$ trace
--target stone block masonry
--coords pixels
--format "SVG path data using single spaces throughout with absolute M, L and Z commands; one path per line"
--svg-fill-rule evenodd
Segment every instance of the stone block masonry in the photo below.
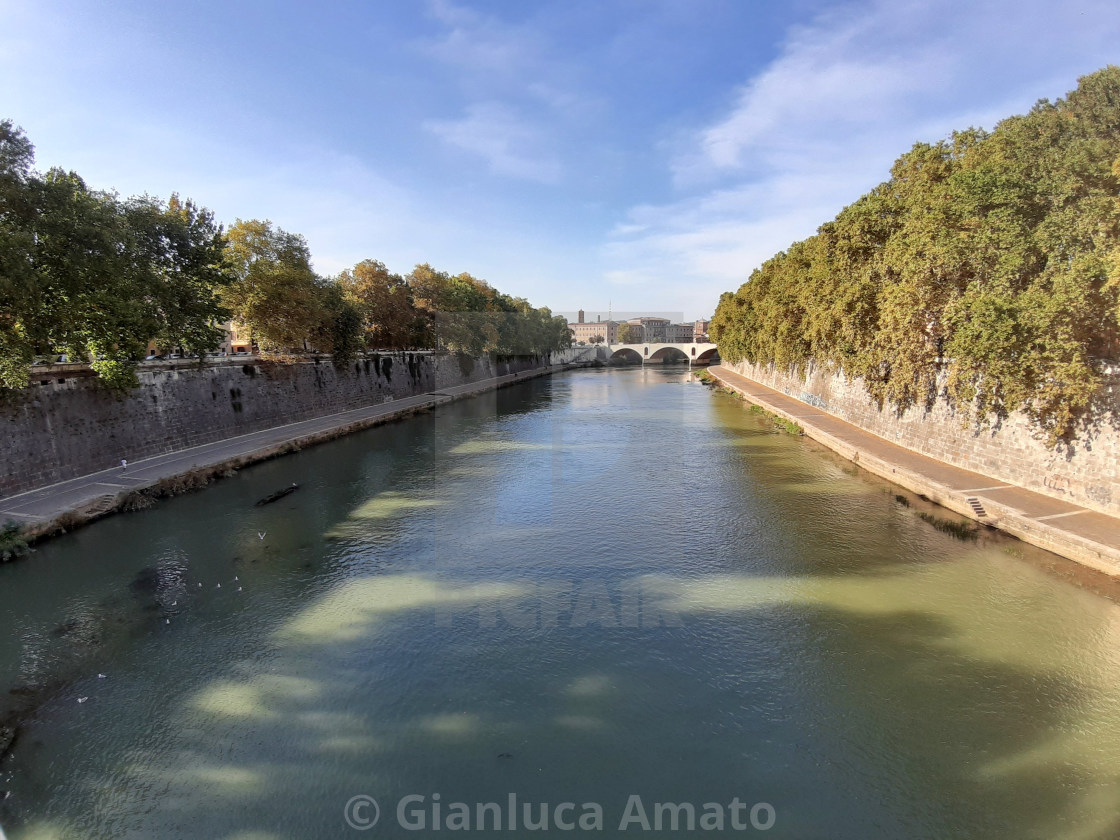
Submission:
M 804 376 L 772 366 L 744 362 L 727 366 L 733 371 L 896 444 L 926 456 L 1092 510 L 1116 516 L 1120 514 L 1120 382 L 1108 383 L 1086 432 L 1071 444 L 1052 447 L 1024 415 L 1016 413 L 987 429 L 971 428 L 951 406 L 940 400 L 929 410 L 916 406 L 899 415 L 888 407 L 882 409 L 869 397 L 862 381 L 810 366 Z
M 254 360 L 172 368 L 141 368 L 140 386 L 121 398 L 106 391 L 91 377 L 77 377 L 36 384 L 0 403 L 0 498 L 119 465 L 122 459 L 132 461 L 282 425 L 542 367 L 571 360 L 576 351 L 545 357 L 468 357 L 415 353 L 371 354 L 337 370 L 330 361 L 283 364 Z

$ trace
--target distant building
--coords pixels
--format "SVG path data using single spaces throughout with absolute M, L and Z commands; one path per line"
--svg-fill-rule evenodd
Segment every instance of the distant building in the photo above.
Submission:
M 586 323 L 584 313 L 581 309 L 578 314 L 578 321 L 568 325 L 573 337 L 573 342 L 577 343 L 581 341 L 591 344 L 595 338 L 601 336 L 604 342 L 613 343 L 618 343 L 618 330 L 620 323 L 612 320 Z
M 654 343 L 664 343 L 666 339 L 666 330 L 671 324 L 669 319 L 651 316 L 642 316 L 635 318 L 629 319 L 627 323 L 641 328 L 641 336 L 638 340 L 643 342 Z
M 234 321 L 230 321 L 221 325 L 224 335 L 220 350 L 228 355 L 240 353 L 252 353 L 251 331 L 248 326 Z
M 675 324 L 666 318 L 654 316 L 641 316 L 629 319 L 625 322 L 598 320 L 590 323 L 586 322 L 584 309 L 577 312 L 577 321 L 568 325 L 575 343 L 582 342 L 591 343 L 595 337 L 602 336 L 604 342 L 612 344 L 621 343 L 619 337 L 619 329 L 624 322 L 629 328 L 629 343 L 689 343 L 707 341 L 708 319 L 703 319 L 695 322 Z
M 667 342 L 672 343 L 691 343 L 694 339 L 694 324 L 670 324 L 665 326 L 665 337 Z

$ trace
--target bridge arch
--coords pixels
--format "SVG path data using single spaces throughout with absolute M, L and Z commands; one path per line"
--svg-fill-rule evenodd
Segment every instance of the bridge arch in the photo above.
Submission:
M 689 361 L 689 357 L 681 348 L 669 346 L 660 348 L 648 356 L 647 362 L 658 362 L 666 364 L 679 363 L 684 363 Z
M 694 364 L 709 364 L 718 359 L 718 348 L 712 347 L 698 354 L 693 361 Z
M 610 357 L 608 361 L 609 364 L 641 364 L 643 360 L 641 354 L 632 348 L 624 347 L 615 351 Z

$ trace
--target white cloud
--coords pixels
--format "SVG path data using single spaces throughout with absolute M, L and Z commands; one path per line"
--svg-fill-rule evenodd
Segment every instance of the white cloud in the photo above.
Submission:
M 791 31 L 778 57 L 733 93 L 724 112 L 689 136 L 667 166 L 681 198 L 660 206 L 634 206 L 608 236 L 604 249 L 608 279 L 618 283 L 640 278 L 652 295 L 668 295 L 673 287 L 687 286 L 706 307 L 714 304 L 720 292 L 737 288 L 763 260 L 814 232 L 818 226 L 888 176 L 891 162 L 918 140 L 933 141 L 969 124 L 991 128 L 996 119 L 1028 109 L 1037 98 L 1061 95 L 1081 76 L 1116 58 L 1115 45 L 1120 39 L 1120 20 L 1111 4 L 1101 2 L 972 4 L 957 0 L 930 3 L 877 0 L 838 7 Z
M 522 119 L 509 107 L 497 102 L 484 102 L 468 106 L 466 116 L 457 120 L 433 120 L 425 123 L 425 127 L 449 144 L 483 158 L 494 174 L 546 183 L 555 183 L 559 180 L 561 169 L 558 159 L 547 150 L 545 133 Z
M 444 30 L 439 37 L 421 43 L 422 50 L 435 58 L 475 73 L 490 73 L 509 76 L 537 63 L 534 57 L 539 54 L 543 45 L 529 29 L 511 27 L 466 7 L 458 6 L 446 0 L 433 0 L 429 5 L 430 15 L 443 26 Z

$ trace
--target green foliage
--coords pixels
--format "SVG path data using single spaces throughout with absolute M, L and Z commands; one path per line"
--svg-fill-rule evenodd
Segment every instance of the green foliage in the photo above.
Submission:
M 618 343 L 625 344 L 638 343 L 638 329 L 633 325 L 626 323 L 619 324 L 617 336 Z
M 571 334 L 565 318 L 553 315 L 548 308 L 535 308 L 526 300 L 501 293 L 484 281 L 465 273 L 453 276 L 422 263 L 406 279 L 426 344 L 474 356 L 486 351 L 509 355 L 545 354 L 571 346 Z
M 392 273 L 379 260 L 363 260 L 352 269 L 342 272 L 338 279 L 343 295 L 354 307 L 360 319 L 361 340 L 368 349 L 411 349 L 424 344 L 424 321 L 417 310 L 412 289 L 401 275 Z
M 751 404 L 748 409 L 750 413 L 762 416 L 768 420 L 775 426 L 776 430 L 782 431 L 795 436 L 800 436 L 804 434 L 803 428 L 797 423 L 782 417 L 767 410 L 757 404 Z
M 13 522 L 9 522 L 0 528 L 0 562 L 6 562 L 25 555 L 29 550 L 28 544 L 22 535 L 20 526 Z
M 306 342 L 320 330 L 323 319 L 319 282 L 310 264 L 310 251 L 303 237 L 273 227 L 271 221 L 239 220 L 226 233 L 226 265 L 235 280 L 223 290 L 224 301 L 236 320 L 250 328 L 254 341 L 266 352 L 282 353 L 304 350 Z
M 76 173 L 53 169 L 44 175 L 33 170 L 34 148 L 24 133 L 9 120 L 0 120 L 0 389 L 25 388 L 35 356 L 67 352 L 74 361 L 88 360 L 104 386 L 122 392 L 136 385 L 135 363 L 153 341 L 161 348 L 202 356 L 222 342 L 221 323 L 233 318 L 263 351 L 281 354 L 311 350 L 330 352 L 336 364 L 345 365 L 362 349 L 439 347 L 463 353 L 539 354 L 571 346 L 566 320 L 505 294 L 466 273 L 453 276 L 421 264 L 406 278 L 390 273 L 382 263 L 367 259 L 335 280 L 316 276 L 305 239 L 260 220 L 238 221 L 225 233 L 209 211 L 174 194 L 166 204 L 147 195 L 123 200 L 113 193 L 91 190 Z
M 1111 66 L 1081 79 L 1078 88 L 1058 103 L 1040 102 L 1029 114 L 1003 120 L 991 134 L 969 129 L 936 144 L 918 144 L 894 163 L 890 178 L 820 228 L 817 234 L 766 261 L 737 292 L 723 294 L 709 330 L 723 358 L 802 369 L 811 361 L 863 378 L 870 395 L 900 411 L 914 405 L 931 405 L 941 392 L 979 424 L 1022 409 L 1054 442 L 1072 436 L 1101 385 L 1100 361 L 1118 357 L 1120 339 L 1120 68 Z
M 149 300 L 158 317 L 158 328 L 153 337 L 159 346 L 178 348 L 201 355 L 219 345 L 223 332 L 215 325 L 231 315 L 221 302 L 222 291 L 234 280 L 225 263 L 225 240 L 222 230 L 210 211 L 173 194 L 166 206 L 147 196 L 132 199 L 126 206 L 129 221 L 142 246 L 150 268 Z
M 321 315 L 321 319 L 314 342 L 318 348 L 331 353 L 333 362 L 336 367 L 342 367 L 354 359 L 362 348 L 362 322 L 361 315 L 357 307 L 345 297 L 343 290 L 338 283 L 327 281 L 320 288 L 319 308 Z
M 147 196 L 123 202 L 115 194 L 91 190 L 76 173 L 54 169 L 43 175 L 32 170 L 33 146 L 9 120 L 0 122 L 0 387 L 21 388 L 27 384 L 28 367 L 34 355 L 65 351 L 77 360 L 88 358 L 110 388 L 125 388 L 136 381 L 130 368 L 152 339 L 158 337 L 189 349 L 209 349 L 215 342 L 214 320 L 224 315 L 214 290 L 226 280 L 221 267 L 223 242 L 210 213 L 174 196 L 166 206 Z
M 102 384 L 110 390 L 120 393 L 127 392 L 138 385 L 134 361 L 127 359 L 95 359 L 89 364 L 98 375 Z

